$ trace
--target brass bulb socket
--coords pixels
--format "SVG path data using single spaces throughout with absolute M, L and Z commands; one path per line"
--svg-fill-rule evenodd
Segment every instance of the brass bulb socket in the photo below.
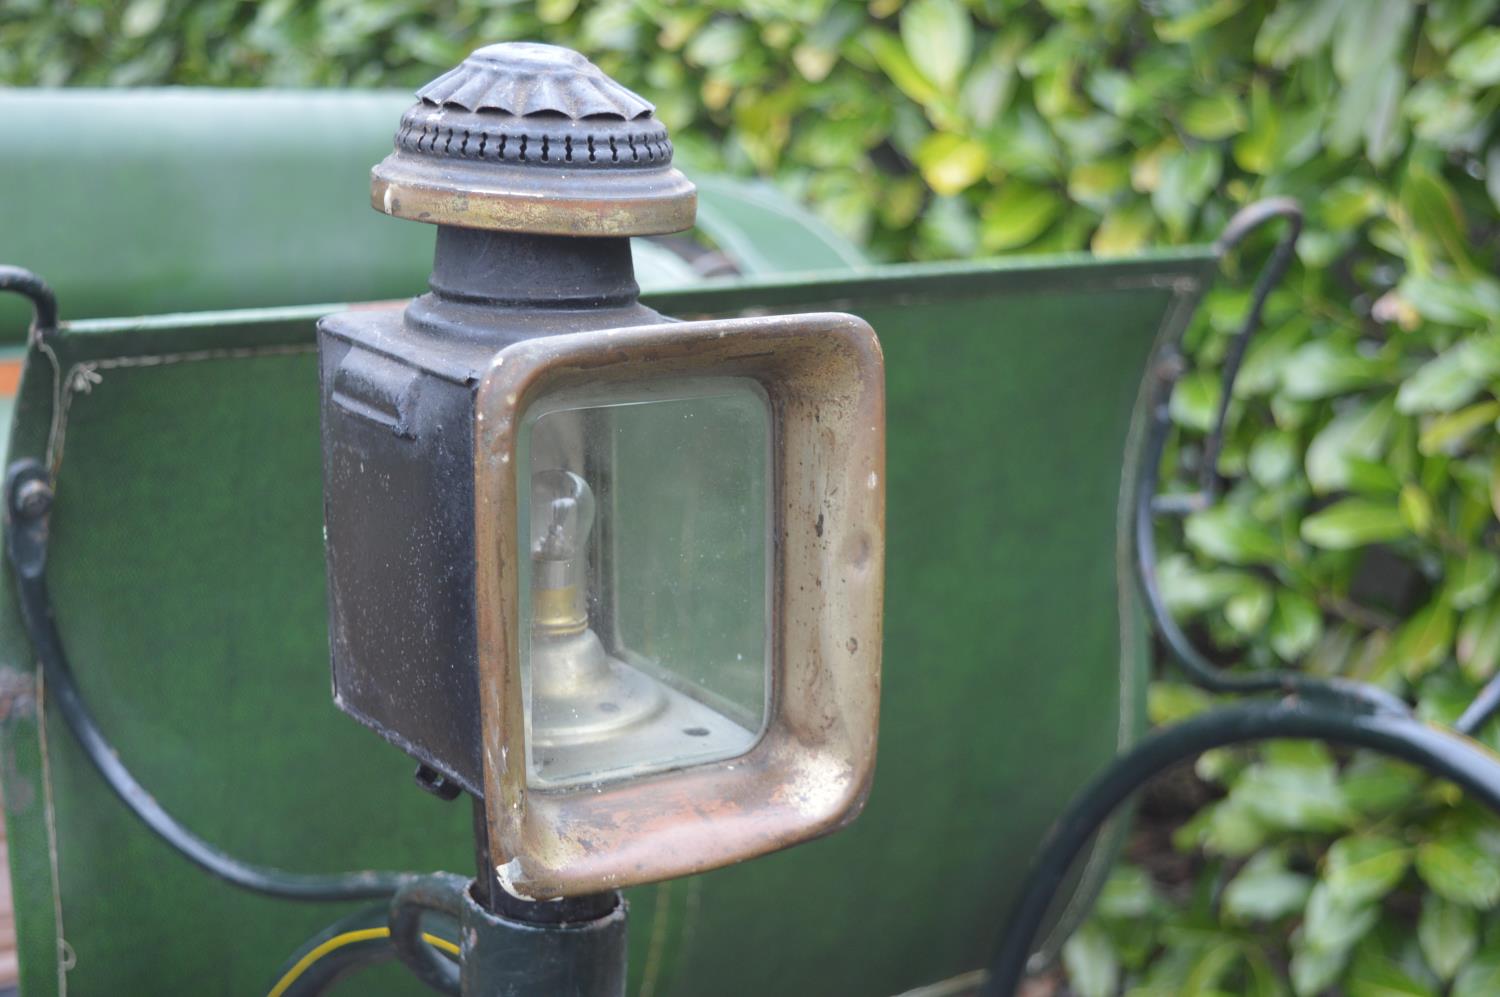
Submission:
M 564 636 L 580 633 L 588 627 L 588 620 L 582 587 L 576 584 L 557 588 L 534 589 L 532 603 L 532 625 L 535 632 L 553 636 Z

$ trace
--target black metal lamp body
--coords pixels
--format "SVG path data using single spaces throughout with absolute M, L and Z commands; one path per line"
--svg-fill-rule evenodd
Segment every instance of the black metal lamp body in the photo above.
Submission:
M 578 238 L 440 227 L 430 291 L 407 308 L 346 312 L 320 324 L 326 516 L 335 702 L 436 772 L 474 794 L 483 796 L 480 721 L 475 611 L 474 437 L 477 387 L 498 350 L 522 339 L 659 322 L 660 316 L 638 303 L 628 238 Z
M 671 165 L 671 145 L 648 104 L 572 52 L 547 46 L 507 44 L 488 47 L 423 88 L 398 129 L 394 152 L 373 171 L 372 204 L 392 216 L 439 223 L 430 290 L 405 308 L 345 312 L 319 324 L 334 698 L 339 706 L 395 743 L 448 782 L 483 795 L 475 620 L 474 438 L 476 389 L 498 350 L 523 339 L 659 322 L 661 317 L 638 302 L 629 237 L 690 226 L 696 201 L 693 187 Z

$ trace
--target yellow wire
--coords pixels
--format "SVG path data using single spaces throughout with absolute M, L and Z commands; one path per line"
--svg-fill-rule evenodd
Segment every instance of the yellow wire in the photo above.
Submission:
M 267 997 L 282 997 L 292 984 L 317 961 L 332 952 L 347 945 L 363 941 L 386 938 L 390 935 L 389 927 L 377 927 L 346 932 L 328 939 L 304 955 L 272 988 Z M 459 946 L 449 940 L 424 932 L 421 936 L 425 942 L 457 958 L 460 954 Z

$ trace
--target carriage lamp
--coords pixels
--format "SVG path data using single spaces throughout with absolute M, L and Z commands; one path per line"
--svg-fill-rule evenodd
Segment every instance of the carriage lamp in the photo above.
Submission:
M 572 51 L 516 42 L 485 47 L 425 87 L 399 124 L 393 152 L 371 172 L 374 208 L 438 227 L 429 291 L 401 307 L 362 308 L 327 317 L 319 326 L 332 673 L 336 704 L 414 757 L 428 787 L 480 797 L 494 884 L 523 901 L 582 896 L 714 868 L 830 832 L 858 814 L 872 779 L 878 716 L 884 517 L 884 393 L 879 343 L 863 320 L 838 313 L 670 322 L 638 302 L 629 239 L 691 228 L 695 188 L 672 164 L 672 145 L 652 106 Z

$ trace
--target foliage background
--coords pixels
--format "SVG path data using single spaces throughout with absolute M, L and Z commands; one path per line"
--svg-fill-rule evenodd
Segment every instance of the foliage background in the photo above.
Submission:
M 1211 240 L 1238 206 L 1274 193 L 1300 197 L 1310 212 L 1295 271 L 1275 298 L 1237 386 L 1225 465 L 1232 482 L 1225 502 L 1167 538 L 1162 581 L 1173 608 L 1230 663 L 1356 676 L 1409 696 L 1428 719 L 1449 721 L 1500 663 L 1500 567 L 1495 530 L 1500 498 L 1500 284 L 1494 277 L 1500 249 L 1500 0 L 745 0 L 739 3 L 597 0 L 264 0 L 9 0 L 0 10 L 0 81 L 13 84 L 418 85 L 486 41 L 526 38 L 572 44 L 652 100 L 697 167 L 770 175 L 883 259 L 1076 250 L 1120 255 L 1149 245 Z M 1500 994 L 1500 829 L 1446 787 L 1390 763 L 1301 743 L 1213 753 L 1145 801 L 1141 828 L 1092 919 L 1065 950 L 1070 987 L 1084 995 L 1209 993 Z M 1171 472 L 1187 480 L 1219 398 L 1217 366 L 1245 300 L 1244 273 L 1232 273 L 1188 336 L 1194 367 L 1174 393 Z M 1164 674 L 1151 691 L 1152 720 L 1167 722 L 1206 708 L 1209 698 Z

